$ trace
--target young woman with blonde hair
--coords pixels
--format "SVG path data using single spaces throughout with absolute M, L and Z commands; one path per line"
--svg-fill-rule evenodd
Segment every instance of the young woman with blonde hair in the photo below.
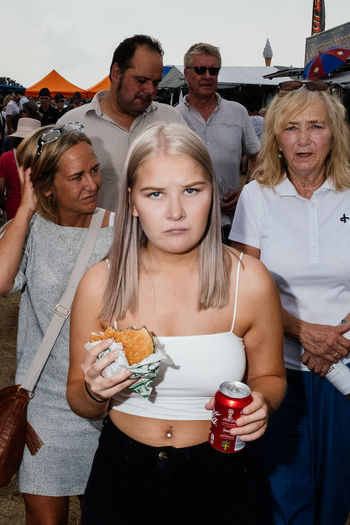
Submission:
M 189 129 L 180 125 L 158 123 L 145 131 L 132 145 L 126 162 L 125 175 L 116 218 L 114 243 L 106 259 L 90 269 L 79 285 L 73 308 L 71 332 L 71 361 L 68 382 L 68 399 L 73 411 L 84 417 L 97 417 L 109 408 L 109 418 L 103 430 L 84 499 L 83 524 L 131 523 L 152 517 L 152 523 L 189 523 L 195 517 L 200 523 L 213 523 L 232 516 L 232 505 L 234 500 L 234 514 L 241 523 L 264 523 L 258 500 L 257 480 L 247 464 L 245 452 L 227 455 L 210 448 L 208 440 L 213 395 L 223 381 L 245 380 L 253 391 L 253 402 L 244 409 L 238 428 L 230 430 L 244 441 L 254 440 L 264 433 L 270 411 L 276 409 L 284 395 L 284 372 L 281 355 L 282 341 L 280 304 L 272 281 L 262 264 L 249 256 L 242 258 L 238 252 L 222 245 L 220 233 L 220 211 L 216 182 L 208 152 L 198 137 Z M 108 347 L 109 341 L 101 343 L 88 352 L 83 348 L 92 331 L 102 330 L 116 321 L 119 329 L 145 326 L 156 334 L 170 362 L 162 362 L 149 400 L 139 397 L 128 388 L 134 381 L 126 370 L 110 378 L 101 377 L 102 370 L 115 359 L 114 351 L 96 362 L 96 356 Z M 210 505 L 203 502 L 210 494 Z

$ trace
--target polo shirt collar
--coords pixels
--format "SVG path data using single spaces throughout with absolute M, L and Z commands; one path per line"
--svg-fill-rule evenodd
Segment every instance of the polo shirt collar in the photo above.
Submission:
M 104 90 L 97 93 L 96 94 L 93 98 L 89 105 L 87 112 L 91 111 L 95 112 L 97 116 L 102 117 L 103 112 L 102 111 L 100 104 L 100 100 L 106 96 L 109 92 L 109 90 Z M 157 105 L 153 102 L 152 102 L 141 115 L 143 115 L 152 111 L 156 111 L 157 109 Z
M 293 196 L 300 197 L 300 196 L 296 189 L 286 175 L 285 176 L 281 183 L 276 186 L 275 189 L 276 193 L 281 197 Z M 324 193 L 330 191 L 335 191 L 335 187 L 330 180 L 326 179 L 322 186 L 315 191 L 313 195 Z
M 87 113 L 91 111 L 95 112 L 97 116 L 102 117 L 102 112 L 100 104 L 100 100 L 106 96 L 109 92 L 108 90 L 104 90 L 97 93 L 89 104 L 89 106 L 87 110 Z
M 222 102 L 222 97 L 217 93 L 216 92 L 217 104 L 213 112 L 214 113 L 219 110 L 219 108 Z M 196 111 L 192 106 L 190 106 L 187 100 L 188 96 L 188 93 L 183 99 L 183 101 L 186 106 L 189 110 Z

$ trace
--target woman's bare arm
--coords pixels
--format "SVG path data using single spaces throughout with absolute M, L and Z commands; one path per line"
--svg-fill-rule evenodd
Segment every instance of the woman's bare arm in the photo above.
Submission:
M 19 172 L 22 188 L 22 196 L 20 205 L 14 218 L 8 225 L 4 234 L 0 241 L 0 295 L 5 295 L 10 292 L 13 287 L 16 275 L 17 275 L 22 256 L 23 246 L 26 238 L 27 230 L 36 207 L 36 200 L 30 177 L 30 168 L 24 172 L 20 167 Z
M 259 392 L 265 397 L 269 412 L 277 409 L 284 395 L 285 391 L 285 371 L 283 357 L 283 330 L 282 311 L 278 292 L 274 282 L 264 265 L 251 258 L 245 257 L 240 288 L 244 294 L 241 298 L 241 305 L 244 300 L 244 314 L 250 317 L 250 325 L 244 337 L 247 359 L 247 382 L 251 389 Z
M 244 256 L 242 265 L 239 286 L 237 328 L 244 334 L 243 338 L 247 357 L 247 374 L 246 381 L 252 391 L 253 402 L 244 408 L 235 428 L 231 429 L 232 435 L 239 435 L 243 441 L 249 441 L 257 439 L 265 432 L 269 415 L 272 411 L 276 410 L 284 397 L 286 385 L 283 357 L 283 331 L 282 312 L 278 292 L 274 282 L 263 264 L 252 257 Z
M 103 341 L 88 352 L 83 346 L 89 341 L 92 331 L 99 332 L 102 328 L 99 318 L 103 303 L 103 297 L 107 276 L 107 267 L 106 262 L 102 261 L 88 270 L 79 284 L 75 297 L 72 309 L 70 331 L 70 364 L 67 385 L 67 399 L 73 411 L 83 417 L 92 418 L 101 416 L 107 409 L 109 399 L 114 395 L 136 381 L 128 379 L 131 374 L 128 370 L 105 379 L 101 374 L 104 368 L 116 359 L 117 353 L 111 352 L 101 359 L 96 360 L 97 355 L 110 346 L 110 340 Z M 94 401 L 87 391 L 86 386 L 93 397 L 100 401 Z
M 247 360 L 247 383 L 252 390 L 253 402 L 244 408 L 241 416 L 237 422 L 237 428 L 232 429 L 231 433 L 240 436 L 243 441 L 250 441 L 259 438 L 266 430 L 269 414 L 278 408 L 285 394 L 286 387 L 285 372 L 283 357 L 283 331 L 282 314 L 279 296 L 275 284 L 264 266 L 253 258 L 244 257 L 245 268 L 242 273 L 240 289 L 244 290 L 240 303 L 244 309 L 243 316 L 250 319 L 249 326 L 244 338 Z

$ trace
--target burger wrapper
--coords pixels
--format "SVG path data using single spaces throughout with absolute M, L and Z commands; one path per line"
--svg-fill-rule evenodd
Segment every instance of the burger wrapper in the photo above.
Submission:
M 104 377 L 110 377 L 126 369 L 132 371 L 133 375 L 129 378 L 138 378 L 138 381 L 128 387 L 141 396 L 148 399 L 152 390 L 151 382 L 156 378 L 159 369 L 160 361 L 165 359 L 166 357 L 164 353 L 157 345 L 157 341 L 155 341 L 155 352 L 150 355 L 139 363 L 130 366 L 123 350 L 123 343 L 112 343 L 112 345 L 98 355 L 97 360 L 108 354 L 112 350 L 120 350 L 116 360 L 109 365 L 101 372 Z M 85 345 L 86 350 L 89 350 L 101 341 L 87 342 Z

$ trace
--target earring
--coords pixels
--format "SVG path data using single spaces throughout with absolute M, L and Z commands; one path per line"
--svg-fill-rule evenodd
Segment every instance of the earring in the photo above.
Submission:
M 283 154 L 282 151 L 279 151 L 278 156 L 277 154 L 278 158 L 282 159 L 283 158 Z

